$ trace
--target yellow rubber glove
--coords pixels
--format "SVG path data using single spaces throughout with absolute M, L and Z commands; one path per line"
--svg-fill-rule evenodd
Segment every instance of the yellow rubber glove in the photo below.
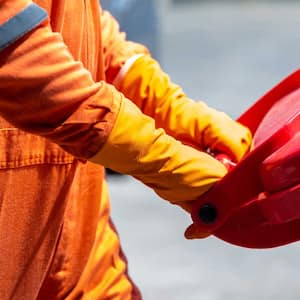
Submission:
M 196 199 L 209 189 L 212 185 L 226 174 L 226 169 L 222 164 L 207 154 L 185 145 L 166 134 L 164 130 L 155 128 L 155 124 L 153 119 L 145 115 L 130 101 L 120 95 L 121 99 L 121 108 L 116 121 L 107 141 L 98 153 L 89 160 L 103 165 L 113 170 L 133 176 L 152 188 L 161 197 L 190 211 L 192 203 Z
M 235 161 L 239 161 L 250 149 L 252 137 L 250 131 L 245 127 L 232 119 L 224 113 L 215 110 L 209 107 L 203 102 L 196 102 L 188 98 L 179 86 L 172 83 L 167 75 L 161 69 L 159 65 L 155 60 L 148 56 L 142 55 L 129 67 L 125 74 L 117 79 L 116 86 L 128 98 L 135 102 L 138 107 L 146 114 L 155 119 L 156 127 L 164 128 L 168 134 L 183 142 L 184 143 L 205 151 L 209 149 L 214 152 L 219 152 L 228 154 Z

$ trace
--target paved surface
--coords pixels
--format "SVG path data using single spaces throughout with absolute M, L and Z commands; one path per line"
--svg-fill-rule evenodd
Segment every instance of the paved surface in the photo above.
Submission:
M 158 198 L 151 190 L 131 178 L 123 176 L 109 179 L 114 219 L 120 233 L 124 248 L 129 260 L 130 273 L 143 292 L 145 300 L 257 300 L 300 300 L 299 269 L 300 243 L 270 250 L 249 250 L 229 245 L 215 238 L 187 242 L 183 237 L 183 231 L 190 221 L 187 215 Z M 161 42 L 162 48 L 162 63 L 173 79 L 181 84 L 190 96 L 199 99 L 205 99 L 209 104 L 226 111 L 236 117 L 277 82 L 300 65 L 300 3 L 253 4 L 246 2 L 242 4 L 200 4 L 173 9 L 165 12 L 164 29 Z

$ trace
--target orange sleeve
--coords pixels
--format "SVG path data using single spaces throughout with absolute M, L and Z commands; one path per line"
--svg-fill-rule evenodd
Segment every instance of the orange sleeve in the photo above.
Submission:
M 61 35 L 57 33 L 53 33 L 47 21 L 46 21 L 0 52 L 0 107 L 1 115 L 16 127 L 32 133 L 46 137 L 58 144 L 73 155 L 83 158 L 89 158 L 97 152 L 104 143 L 111 129 L 119 109 L 120 94 L 111 86 L 103 82 L 95 83 L 92 79 L 90 73 L 83 67 L 81 63 L 74 60 L 63 41 Z M 0 17 L 12 12 L 9 0 L 4 2 L 4 6 L 0 5 Z
M 102 42 L 104 51 L 104 65 L 107 81 L 112 84 L 114 80 L 119 71 L 129 58 L 137 54 L 150 54 L 147 48 L 140 44 L 126 40 L 126 35 L 124 32 L 120 32 L 119 24 L 117 22 L 109 12 L 103 10 L 101 17 Z
M 0 25 L 1 25 L 5 22 L 10 19 L 23 9 L 29 4 L 33 2 L 32 1 L 26 0 L 0 0 Z

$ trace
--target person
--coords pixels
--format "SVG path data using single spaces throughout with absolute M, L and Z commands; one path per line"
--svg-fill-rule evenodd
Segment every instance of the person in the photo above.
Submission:
M 0 218 L 0 300 L 94 299 L 133 300 L 141 299 L 141 295 L 129 276 L 125 257 L 122 251 L 116 230 L 110 217 L 108 190 L 105 178 L 104 167 L 131 175 L 153 189 L 160 197 L 189 212 L 194 201 L 226 174 L 226 169 L 221 163 L 206 153 L 206 149 L 226 153 L 238 162 L 250 150 L 251 136 L 249 130 L 226 115 L 209 107 L 203 102 L 197 102 L 188 98 L 180 87 L 172 82 L 144 46 L 126 40 L 125 35 L 119 31 L 117 23 L 108 12 L 102 10 L 97 0 L 36 0 L 0 0 L 0 146 L 1 209 Z M 196 238 L 204 235 L 192 226 L 186 232 L 187 238 Z

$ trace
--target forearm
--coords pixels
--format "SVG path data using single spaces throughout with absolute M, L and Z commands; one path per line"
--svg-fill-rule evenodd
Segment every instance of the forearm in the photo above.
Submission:
M 180 87 L 172 82 L 167 74 L 163 72 L 158 63 L 150 57 L 144 56 L 136 56 L 136 59 L 129 65 L 125 67 L 123 72 L 121 71 L 115 82 L 118 89 L 122 92 L 130 99 L 146 114 L 154 119 L 158 128 L 164 128 L 168 134 L 181 141 L 189 144 L 193 141 L 198 141 L 198 145 L 192 145 L 200 148 L 203 143 L 201 140 L 203 137 L 200 133 L 204 131 L 209 121 L 208 116 L 209 110 L 203 102 L 198 103 L 188 98 Z M 185 117 L 188 111 L 193 111 L 193 115 L 189 115 L 188 118 Z
M 145 55 L 139 57 L 128 66 L 126 70 L 121 71 L 116 81 L 117 88 L 125 94 L 128 98 L 132 99 L 143 112 L 155 119 L 157 128 L 164 128 L 168 134 L 184 143 L 205 151 L 209 148 L 214 151 L 219 152 L 223 152 L 230 156 L 234 161 L 239 161 L 250 148 L 251 142 L 251 134 L 249 130 L 234 120 L 224 113 L 207 106 L 204 102 L 197 102 L 188 98 L 180 87 L 172 82 L 166 73 L 162 70 L 157 62 L 150 57 Z

